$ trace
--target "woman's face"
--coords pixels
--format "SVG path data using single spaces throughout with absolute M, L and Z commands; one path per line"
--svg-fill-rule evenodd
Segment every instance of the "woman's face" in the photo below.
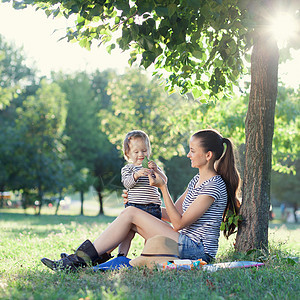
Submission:
M 207 156 L 208 152 L 205 152 L 204 148 L 200 146 L 201 144 L 201 140 L 198 138 L 192 137 L 189 144 L 190 150 L 187 156 L 191 161 L 191 167 L 196 168 L 200 168 L 205 165 L 206 165 L 207 161 Z

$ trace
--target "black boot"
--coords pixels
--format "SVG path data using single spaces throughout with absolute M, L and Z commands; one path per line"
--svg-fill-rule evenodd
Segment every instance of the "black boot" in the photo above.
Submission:
M 79 268 L 83 268 L 89 265 L 96 265 L 105 262 L 111 258 L 111 254 L 104 253 L 103 255 L 99 256 L 93 244 L 88 240 L 80 245 L 74 254 L 68 255 L 63 254 L 61 259 L 57 261 L 53 261 L 47 258 L 41 259 L 42 263 L 53 270 L 62 270 L 75 271 Z

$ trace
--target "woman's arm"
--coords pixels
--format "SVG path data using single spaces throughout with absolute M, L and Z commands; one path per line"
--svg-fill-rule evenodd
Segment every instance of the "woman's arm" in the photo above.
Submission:
M 190 225 L 202 216 L 212 204 L 214 202 L 214 198 L 210 196 L 206 195 L 199 195 L 186 211 L 181 215 L 178 211 L 173 203 L 166 185 L 164 185 L 161 189 L 169 218 L 173 226 L 174 230 L 178 231 L 179 230 Z
M 175 206 L 178 212 L 182 215 L 183 211 L 182 208 L 182 204 L 185 198 L 188 191 L 188 189 L 186 189 L 186 190 L 178 199 L 175 203 Z M 168 215 L 167 211 L 165 207 L 162 207 L 162 220 L 169 222 L 171 222 L 171 221 Z
M 188 226 L 194 222 L 204 214 L 214 201 L 213 197 L 206 195 L 202 195 L 198 196 L 195 200 L 183 214 L 178 211 L 176 207 L 171 198 L 167 185 L 165 181 L 160 177 L 150 179 L 150 184 L 158 186 L 161 190 L 165 204 L 168 217 L 173 226 L 174 230 L 178 231 L 179 230 L 187 226 Z M 181 205 L 184 198 L 180 197 Z M 187 190 L 185 194 L 186 197 Z

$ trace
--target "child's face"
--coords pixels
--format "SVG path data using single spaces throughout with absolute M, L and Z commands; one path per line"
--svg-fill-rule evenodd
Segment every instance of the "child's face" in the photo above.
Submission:
M 148 150 L 146 144 L 144 140 L 140 138 L 131 138 L 129 142 L 129 150 L 128 155 L 129 161 L 131 161 L 135 166 L 141 165 L 144 158 L 149 155 Z

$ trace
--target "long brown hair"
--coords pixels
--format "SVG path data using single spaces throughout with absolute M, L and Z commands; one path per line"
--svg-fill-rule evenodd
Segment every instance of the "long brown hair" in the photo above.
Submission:
M 225 237 L 228 238 L 231 234 L 235 232 L 239 218 L 236 218 L 234 222 L 228 222 L 228 218 L 233 215 L 232 221 L 235 216 L 238 216 L 240 208 L 240 201 L 238 200 L 238 196 L 240 185 L 240 176 L 235 164 L 235 159 L 233 151 L 233 143 L 228 139 L 222 137 L 220 133 L 215 130 L 210 130 L 208 129 L 199 131 L 192 136 L 200 139 L 201 148 L 202 146 L 206 152 L 210 151 L 213 153 L 214 157 L 217 162 L 216 171 L 223 179 L 226 185 L 228 198 L 226 208 L 223 214 L 223 222 L 227 222 L 227 226 L 225 228 L 223 232 Z M 224 143 L 227 146 L 224 153 Z

